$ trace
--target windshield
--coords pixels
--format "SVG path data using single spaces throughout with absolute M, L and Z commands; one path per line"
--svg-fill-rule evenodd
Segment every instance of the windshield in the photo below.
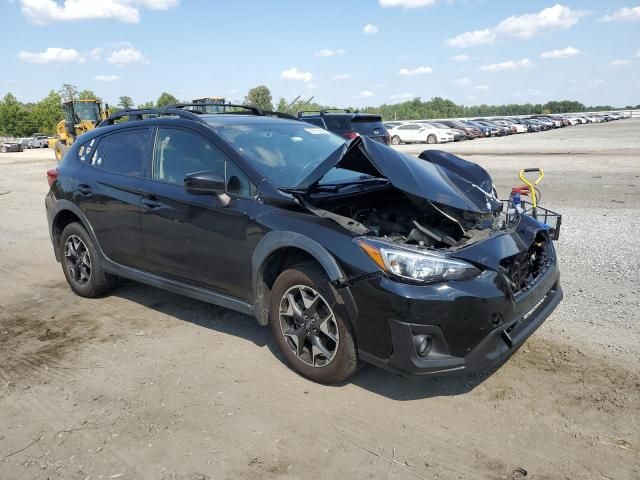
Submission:
M 74 121 L 82 121 L 86 120 L 90 121 L 95 122 L 99 119 L 99 113 L 98 104 L 91 102 L 77 102 L 74 106 L 74 112 L 76 117 Z
M 216 126 L 215 131 L 241 153 L 249 159 L 254 167 L 265 177 L 281 188 L 294 188 L 330 155 L 344 146 L 344 139 L 326 130 L 304 122 L 289 123 L 247 124 Z M 350 170 L 334 168 L 324 176 L 322 183 L 331 183 L 361 176 Z

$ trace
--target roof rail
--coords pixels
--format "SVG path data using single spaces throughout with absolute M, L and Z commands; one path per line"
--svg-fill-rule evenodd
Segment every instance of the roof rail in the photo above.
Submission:
M 250 114 L 261 116 L 263 115 L 263 111 L 259 107 L 238 104 L 234 104 L 217 102 L 210 102 L 205 103 L 184 103 L 174 104 L 167 107 L 179 109 L 185 109 L 185 107 L 197 107 L 199 108 L 209 106 L 218 106 L 226 108 L 230 107 L 235 108 L 240 108 L 246 110 L 252 113 Z M 242 112 L 227 112 L 221 113 L 240 113 Z
M 325 108 L 327 109 L 313 110 L 306 110 L 297 112 L 298 119 L 306 114 L 317 114 L 324 115 L 331 112 L 357 113 L 359 112 L 357 110 L 353 111 L 349 109 L 333 108 Z
M 244 111 L 234 112 L 221 112 L 216 114 L 243 114 L 261 116 L 271 116 L 279 118 L 294 120 L 300 120 L 292 115 L 281 112 L 269 111 L 265 111 L 257 107 L 242 105 L 212 103 L 194 104 L 190 103 L 188 104 L 178 104 L 168 105 L 164 107 L 145 109 L 124 109 L 116 111 L 106 119 L 101 122 L 97 127 L 113 125 L 117 119 L 127 117 L 129 121 L 136 121 L 143 120 L 143 115 L 158 116 L 176 116 L 181 118 L 195 121 L 202 124 L 208 124 L 202 117 L 202 112 L 192 111 L 184 108 L 195 106 L 207 106 L 211 105 L 246 109 Z
M 136 121 L 143 120 L 143 115 L 164 116 L 175 116 L 196 121 L 199 123 L 207 124 L 199 115 L 192 112 L 175 108 L 172 104 L 165 107 L 145 109 L 122 109 L 115 112 L 106 119 L 101 122 L 98 127 L 113 125 L 115 121 L 121 118 L 127 117 L 129 121 Z

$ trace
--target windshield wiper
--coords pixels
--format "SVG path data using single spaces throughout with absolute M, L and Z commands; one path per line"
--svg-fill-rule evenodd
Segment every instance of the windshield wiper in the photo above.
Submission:
M 389 183 L 388 179 L 384 178 L 375 177 L 370 175 L 363 175 L 359 177 L 358 176 L 358 180 L 345 182 L 335 183 L 319 184 L 312 186 L 311 191 L 321 191 L 336 192 L 343 188 L 350 186 L 363 184 L 364 183 L 368 184 L 381 182 L 384 183 Z

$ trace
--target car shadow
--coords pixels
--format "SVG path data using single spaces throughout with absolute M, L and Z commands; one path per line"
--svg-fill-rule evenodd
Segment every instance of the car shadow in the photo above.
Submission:
M 253 317 L 200 301 L 125 279 L 120 279 L 116 288 L 111 295 L 134 302 L 168 316 L 191 323 L 195 325 L 248 340 L 260 347 L 267 347 L 276 358 L 283 364 L 283 368 L 288 368 L 271 334 L 270 329 L 260 326 Z M 446 396 L 454 396 L 468 393 L 482 383 L 500 368 L 501 364 L 490 370 L 472 374 L 466 373 L 453 373 L 424 377 L 404 377 L 367 364 L 360 372 L 344 383 L 333 387 L 340 388 L 352 384 L 376 394 L 396 400 L 403 401 Z
M 125 279 L 119 279 L 116 289 L 110 294 L 139 304 L 163 314 L 206 328 L 222 333 L 233 335 L 250 341 L 260 347 L 266 346 L 273 351 L 277 351 L 277 346 L 271 337 L 270 330 L 260 326 L 253 317 L 232 310 L 166 291 L 161 289 Z
M 395 400 L 404 401 L 438 397 L 463 395 L 470 392 L 485 381 L 499 369 L 501 365 L 489 370 L 471 374 L 462 372 L 437 375 L 404 377 L 373 366 L 367 365 L 360 373 L 351 379 L 351 383 L 369 391 Z

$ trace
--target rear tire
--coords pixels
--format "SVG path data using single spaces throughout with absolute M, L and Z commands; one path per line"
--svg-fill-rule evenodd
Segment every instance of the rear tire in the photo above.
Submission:
M 115 285 L 116 278 L 103 270 L 100 257 L 96 248 L 86 230 L 80 223 L 74 222 L 66 226 L 61 235 L 59 249 L 63 271 L 69 285 L 76 294 L 83 297 L 91 298 L 99 296 L 111 290 Z
M 280 350 L 291 368 L 311 380 L 325 384 L 332 384 L 344 381 L 358 371 L 359 363 L 354 337 L 345 307 L 338 291 L 333 288 L 325 274 L 316 265 L 304 263 L 294 266 L 282 272 L 276 280 L 271 291 L 269 310 L 269 321 L 272 332 Z
M 392 137 L 391 142 L 394 145 L 400 145 L 401 141 L 400 137 L 396 135 Z
M 431 134 L 427 137 L 427 143 L 430 144 L 436 144 L 437 142 L 437 138 L 435 135 Z

